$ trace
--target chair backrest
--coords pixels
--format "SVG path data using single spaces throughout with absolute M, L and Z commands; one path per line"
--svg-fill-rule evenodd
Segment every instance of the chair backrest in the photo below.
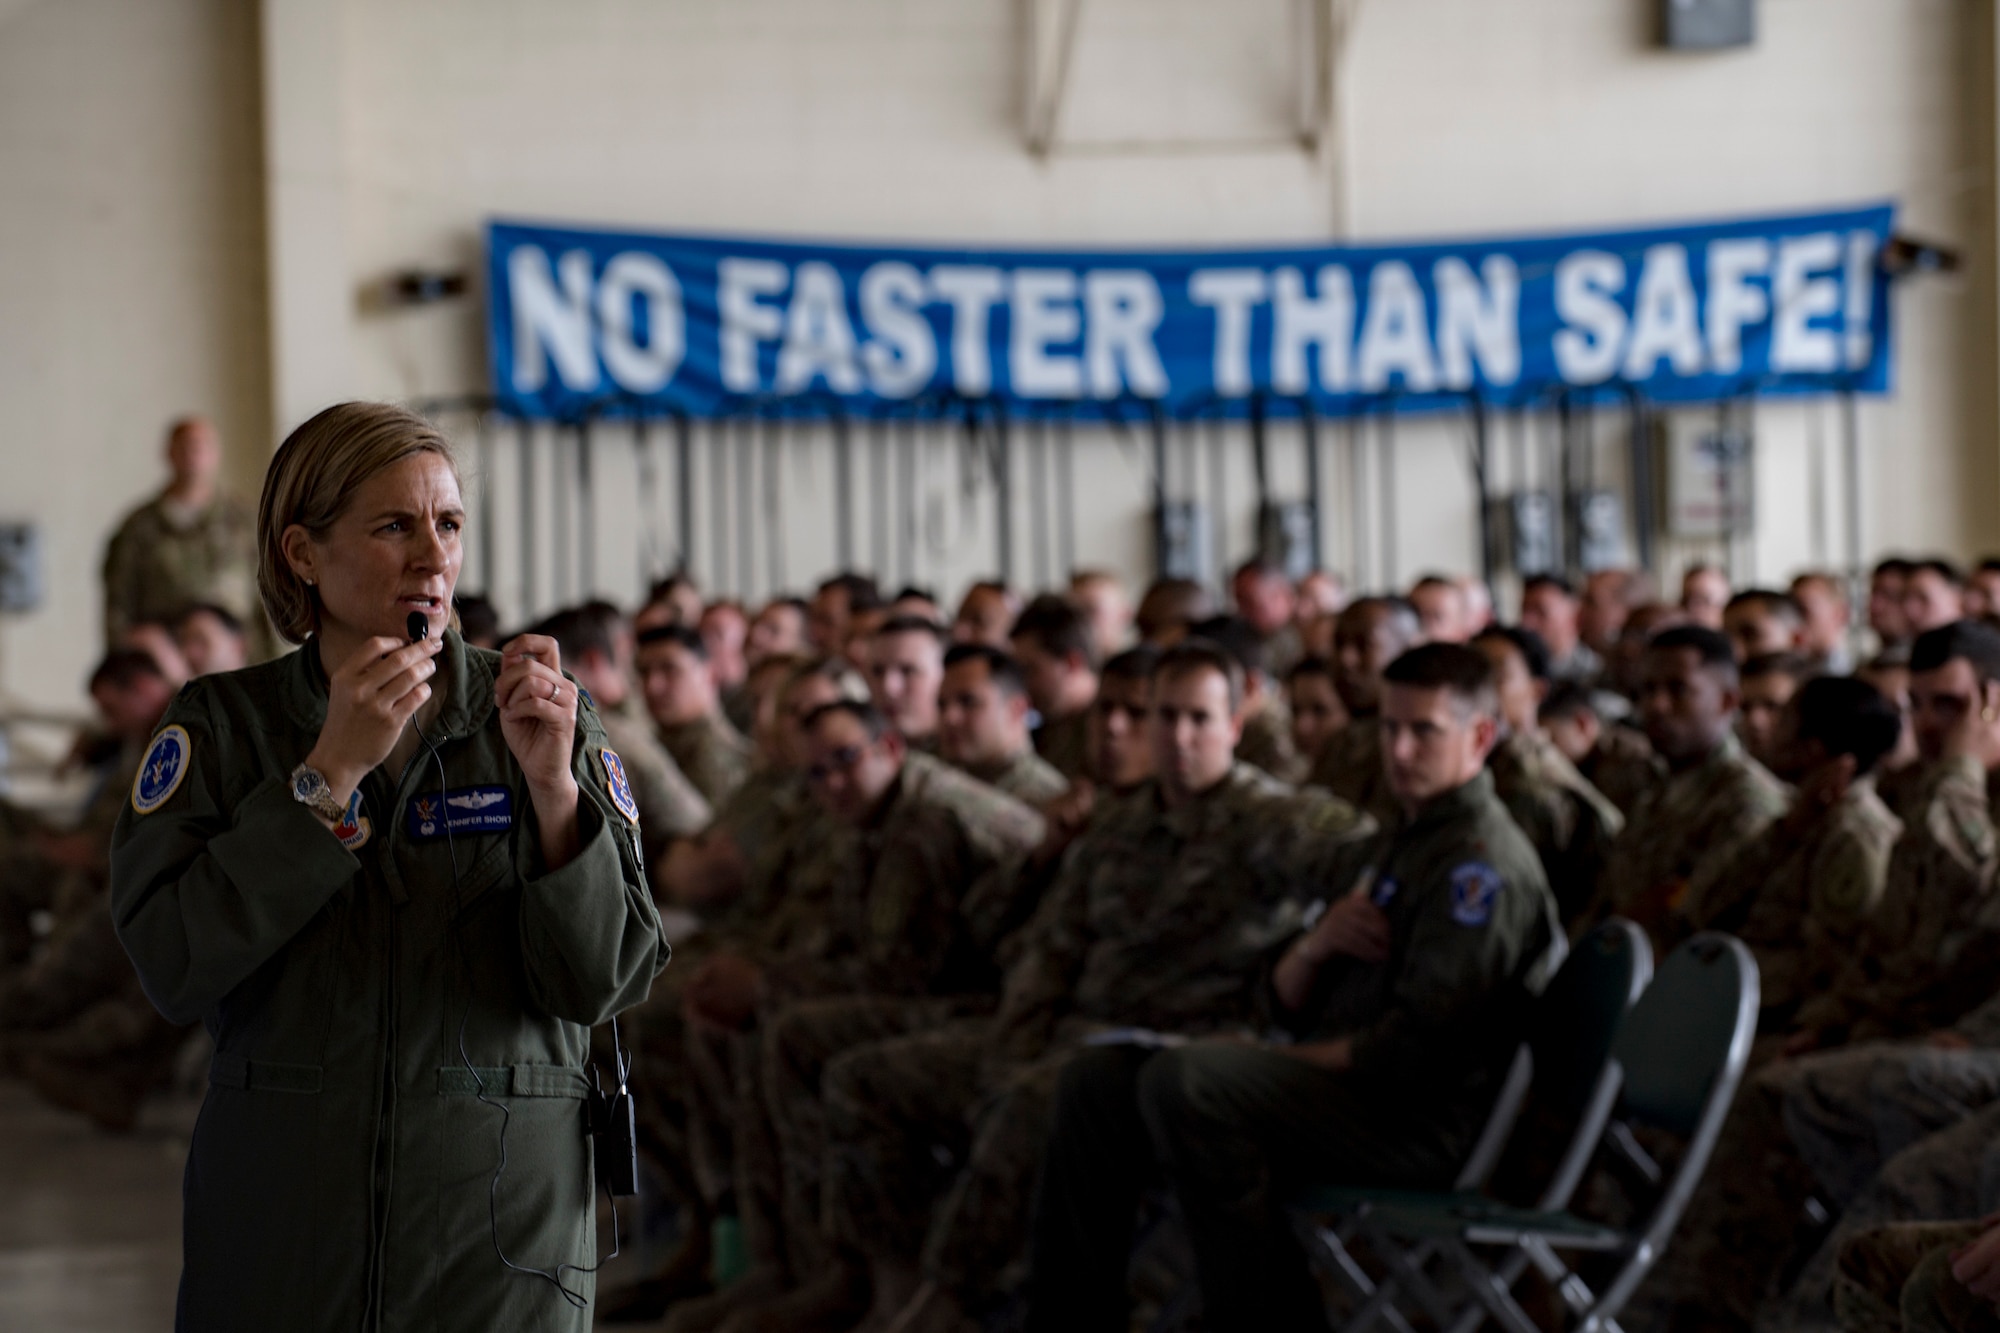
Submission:
M 1569 1117 L 1581 1110 L 1597 1085 L 1617 1037 L 1652 976 L 1652 949 L 1644 931 L 1631 921 L 1613 917 L 1579 940 L 1532 1010 L 1529 1043 L 1533 1052 L 1536 1101 Z
M 1626 1252 L 1626 1264 L 1602 1292 L 1582 1326 L 1594 1328 L 1615 1317 L 1659 1257 L 1705 1168 L 1748 1062 L 1760 1008 L 1760 972 L 1749 950 L 1733 936 L 1705 931 L 1680 944 L 1667 957 L 1613 1043 L 1613 1057 L 1625 1076 L 1616 1129 L 1630 1137 L 1626 1125 L 1652 1126 L 1687 1138 L 1686 1149 Z

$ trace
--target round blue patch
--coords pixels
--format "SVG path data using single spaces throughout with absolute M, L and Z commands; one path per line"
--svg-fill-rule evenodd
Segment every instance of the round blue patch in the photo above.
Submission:
M 1477 927 L 1488 923 L 1504 882 L 1498 872 L 1484 862 L 1466 862 L 1451 872 L 1451 911 L 1453 919 L 1462 926 Z
M 136 814 L 147 814 L 161 807 L 175 793 L 186 774 L 191 756 L 191 739 L 181 726 L 173 725 L 164 729 L 153 739 L 135 776 L 130 802 Z
M 605 770 L 607 790 L 615 807 L 635 826 L 639 821 L 639 810 L 622 759 L 615 752 L 606 746 L 600 750 L 600 759 Z

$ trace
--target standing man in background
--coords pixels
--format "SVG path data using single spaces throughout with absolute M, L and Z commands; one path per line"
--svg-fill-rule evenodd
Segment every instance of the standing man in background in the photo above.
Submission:
M 221 445 L 214 426 L 202 417 L 187 417 L 173 423 L 165 452 L 172 476 L 163 492 L 125 517 L 109 541 L 102 570 L 105 595 L 104 623 L 106 644 L 116 646 L 127 627 L 141 620 L 171 621 L 192 604 L 205 603 L 221 607 L 245 624 L 255 626 L 255 656 L 266 655 L 270 646 L 256 592 L 252 512 L 220 490 Z

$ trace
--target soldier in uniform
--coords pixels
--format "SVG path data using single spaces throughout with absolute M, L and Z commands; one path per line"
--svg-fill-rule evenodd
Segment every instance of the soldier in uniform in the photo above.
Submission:
M 1855 1237 L 1842 1251 L 1834 1304 L 1842 1333 L 2000 1333 L 2000 1283 L 1995 1280 L 1996 1264 L 2000 1264 L 2000 1228 L 1989 1219 L 1892 1223 Z
M 1297 593 L 1281 563 L 1260 556 L 1237 567 L 1230 586 L 1238 618 L 1246 622 L 1261 644 L 1264 668 L 1273 679 L 1281 679 L 1304 654 L 1294 619 L 1297 603 Z
M 719 687 L 707 656 L 707 647 L 697 629 L 681 625 L 666 625 L 643 631 L 638 636 L 636 671 L 648 712 L 657 728 L 659 740 L 684 775 L 711 807 L 721 805 L 749 775 L 751 754 L 749 742 L 723 715 Z
M 745 648 L 747 664 L 753 669 L 765 659 L 781 656 L 806 656 L 812 650 L 806 633 L 808 608 L 804 601 L 795 597 L 775 598 L 761 608 L 751 622 Z
M 1612 843 L 1625 824 L 1622 813 L 1584 778 L 1541 730 L 1537 708 L 1549 689 L 1547 648 L 1531 630 L 1495 626 L 1482 631 L 1472 642 L 1493 667 L 1501 732 L 1488 760 L 1498 796 L 1535 847 L 1565 923 L 1587 908 L 1595 892 Z
M 1424 641 L 1466 643 L 1474 632 L 1466 590 L 1460 583 L 1441 575 L 1431 574 L 1419 578 L 1410 588 L 1409 601 L 1417 611 Z
M 470 649 L 448 625 L 465 515 L 447 442 L 423 419 L 388 405 L 349 403 L 328 408 L 295 430 L 272 459 L 260 513 L 260 587 L 273 621 L 301 650 L 247 671 L 198 679 L 171 706 L 145 757 L 112 841 L 112 919 L 151 999 L 170 1022 L 204 1021 L 217 1046 L 187 1165 L 178 1323 L 186 1329 L 358 1328 L 416 1316 L 437 1329 L 586 1329 L 597 1249 L 585 1097 L 589 1029 L 642 999 L 667 957 L 640 860 L 636 810 L 618 760 L 547 638 L 517 637 L 499 654 Z M 508 1263 L 544 1273 L 526 1281 Z
M 1801 654 L 1787 652 L 1754 656 L 1743 662 L 1740 668 L 1741 695 L 1736 724 L 1737 735 L 1752 758 L 1771 769 L 1776 754 L 1779 720 L 1787 703 L 1815 673 L 1809 660 Z
M 1242 694 L 1238 665 L 1210 644 L 1190 641 L 1161 656 L 1145 737 L 1158 775 L 1120 798 L 1101 800 L 1067 857 L 1007 976 L 998 1015 L 856 1049 L 829 1065 L 821 1087 L 830 1143 L 823 1200 L 829 1242 L 869 1261 L 878 1316 L 900 1315 L 911 1329 L 950 1328 L 960 1307 L 994 1295 L 1025 1240 L 1028 1197 L 1045 1139 L 1050 1101 L 1062 1065 L 1088 1042 L 1125 1027 L 1180 1033 L 1232 1028 L 1250 1021 L 1260 963 L 1273 941 L 1296 922 L 1299 906 L 1371 826 L 1348 807 L 1317 792 L 1294 793 L 1233 757 Z M 1114 718 L 1102 701 L 1128 694 L 1127 655 L 1107 665 L 1099 722 Z M 960 1169 L 941 1180 L 936 1152 Z
M 1561 931 L 1537 855 L 1496 797 L 1484 763 L 1497 733 L 1496 702 L 1487 659 L 1464 645 L 1434 644 L 1411 650 L 1385 670 L 1381 717 L 1387 778 L 1401 806 L 1400 817 L 1357 858 L 1359 873 L 1333 884 L 1317 921 L 1297 935 L 1270 973 L 1271 1010 L 1295 1043 L 1203 1042 L 1156 1051 L 1137 1043 L 1092 1051 L 1063 1073 L 1035 1219 L 1028 1329 L 1126 1328 L 1125 1268 L 1141 1193 L 1157 1166 L 1163 1166 L 1186 1218 L 1208 1323 L 1226 1329 L 1308 1329 L 1325 1326 L 1322 1299 L 1276 1195 L 1288 1180 L 1435 1188 L 1447 1183 L 1470 1148 L 1524 1028 L 1528 1005 L 1560 957 Z
M 1073 571 L 1069 581 L 1069 599 L 1082 609 L 1091 626 L 1094 658 L 1105 662 L 1129 646 L 1132 637 L 1134 609 L 1124 584 L 1114 575 L 1099 568 Z
M 942 679 L 946 637 L 944 629 L 934 621 L 916 616 L 890 616 L 870 636 L 862 652 L 873 703 L 908 746 L 934 754 L 938 741 L 938 692 Z
M 1731 645 L 1720 632 L 1691 625 L 1667 629 L 1654 637 L 1647 650 L 1645 686 L 1638 700 L 1648 738 L 1669 769 L 1665 783 L 1640 802 L 1613 846 L 1597 898 L 1599 917 L 1616 911 L 1647 928 L 1663 952 L 1689 933 L 1686 905 L 1703 901 L 1736 854 L 1785 812 L 1786 798 L 1782 783 L 1744 753 L 1731 728 L 1738 699 L 1737 670 Z
M 1171 647 L 1187 634 L 1190 624 L 1212 617 L 1217 611 L 1215 600 L 1208 589 L 1195 580 L 1184 578 L 1162 578 L 1149 585 L 1141 599 L 1133 620 L 1142 642 L 1160 649 Z
M 1547 646 L 1550 657 L 1550 679 L 1592 684 L 1604 673 L 1604 661 L 1581 639 L 1580 620 L 1581 605 L 1570 582 L 1556 574 L 1535 574 L 1524 581 L 1519 625 L 1538 634 Z
M 864 1298 L 846 1270 L 828 1267 L 815 1221 L 823 1137 L 816 1096 L 820 1068 L 843 1049 L 935 1022 L 956 1012 L 989 1006 L 995 978 L 989 921 L 1005 914 L 986 894 L 1044 837 L 1044 820 L 1023 804 L 909 747 L 873 706 L 838 702 L 820 708 L 806 721 L 814 794 L 846 830 L 837 853 L 836 893 L 824 936 L 807 947 L 757 961 L 723 952 L 707 960 L 688 983 L 687 1005 L 695 1022 L 740 1033 L 737 1057 L 755 1094 L 741 1098 L 736 1146 L 738 1208 L 757 1208 L 779 1199 L 782 1219 L 745 1220 L 746 1235 L 762 1240 L 755 1276 L 715 1299 L 676 1310 L 669 1327 L 699 1327 L 728 1315 L 744 1327 L 807 1328 Z
M 117 647 L 127 626 L 142 620 L 170 620 L 192 604 L 207 602 L 225 608 L 243 624 L 259 623 L 253 514 L 219 488 L 222 449 L 213 425 L 199 416 L 176 421 L 169 432 L 165 455 L 173 476 L 163 492 L 128 515 L 110 538 L 103 564 L 106 644 Z
M 807 629 L 811 647 L 821 655 L 838 655 L 845 652 L 850 639 L 850 622 L 857 616 L 880 610 L 885 602 L 874 578 L 858 573 L 844 572 L 826 580 L 818 586 L 808 606 Z
M 1769 588 L 1752 588 L 1736 593 L 1724 607 L 1722 629 L 1735 646 L 1739 664 L 1746 664 L 1755 658 L 1781 654 L 1803 654 L 1806 647 L 1804 609 L 1790 593 Z
M 983 644 L 959 643 L 947 652 L 939 703 L 940 756 L 948 762 L 1018 800 L 1038 808 L 1060 796 L 1070 785 L 1060 772 L 1036 754 L 1028 730 L 1029 701 L 1020 665 L 1005 651 Z
M 1013 654 L 1022 666 L 1030 699 L 1040 719 L 1033 736 L 1037 752 L 1067 778 L 1075 778 L 1085 772 L 1087 716 L 1098 689 L 1098 659 L 1093 626 L 1083 610 L 1066 599 L 1047 594 L 1034 599 L 1015 621 L 1010 636 Z
M 1339 616 L 1335 632 L 1336 684 L 1350 721 L 1322 750 L 1307 780 L 1382 821 L 1394 819 L 1397 807 L 1384 777 L 1378 719 L 1382 672 L 1387 665 L 1420 639 L 1420 624 L 1414 608 L 1400 598 L 1367 597 L 1354 600 Z
M 1291 785 L 1303 781 L 1309 770 L 1293 745 L 1290 720 L 1284 696 L 1266 665 L 1266 642 L 1244 618 L 1231 616 L 1211 618 L 1192 627 L 1190 636 L 1218 645 L 1235 657 L 1244 672 L 1245 696 L 1237 757 Z
M 1543 730 L 1567 759 L 1628 818 L 1642 799 L 1665 780 L 1664 770 L 1643 733 L 1631 726 L 1607 721 L 1599 711 L 1598 702 L 1589 689 L 1574 682 L 1554 682 L 1538 711 Z
M 562 612 L 537 626 L 535 631 L 556 640 L 567 668 L 592 699 L 610 743 L 621 758 L 640 813 L 641 840 L 649 873 L 660 867 L 672 841 L 693 837 L 707 826 L 713 814 L 708 800 L 695 788 L 663 744 L 631 687 L 635 663 L 632 637 L 614 607 L 599 603 Z
M 1290 717 L 1293 747 L 1307 767 L 1308 773 L 1328 744 L 1348 723 L 1348 715 L 1336 689 L 1334 664 L 1327 658 L 1309 655 L 1294 666 L 1286 682 L 1288 712 Z
M 197 603 L 183 611 L 174 623 L 175 639 L 192 675 L 204 675 L 241 669 L 249 663 L 250 645 L 247 631 L 242 621 L 228 609 L 212 603 Z
M 745 690 L 749 671 L 747 654 L 748 616 L 742 604 L 729 598 L 705 605 L 696 625 L 707 649 L 710 666 L 716 678 L 724 715 L 739 733 L 747 735 L 754 725 L 754 707 Z

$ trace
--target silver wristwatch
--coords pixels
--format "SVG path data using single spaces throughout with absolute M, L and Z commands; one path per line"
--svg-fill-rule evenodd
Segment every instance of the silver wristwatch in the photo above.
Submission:
M 291 792 L 295 800 L 311 809 L 323 818 L 336 824 L 346 817 L 346 806 L 335 798 L 328 782 L 319 771 L 302 762 L 290 775 Z

